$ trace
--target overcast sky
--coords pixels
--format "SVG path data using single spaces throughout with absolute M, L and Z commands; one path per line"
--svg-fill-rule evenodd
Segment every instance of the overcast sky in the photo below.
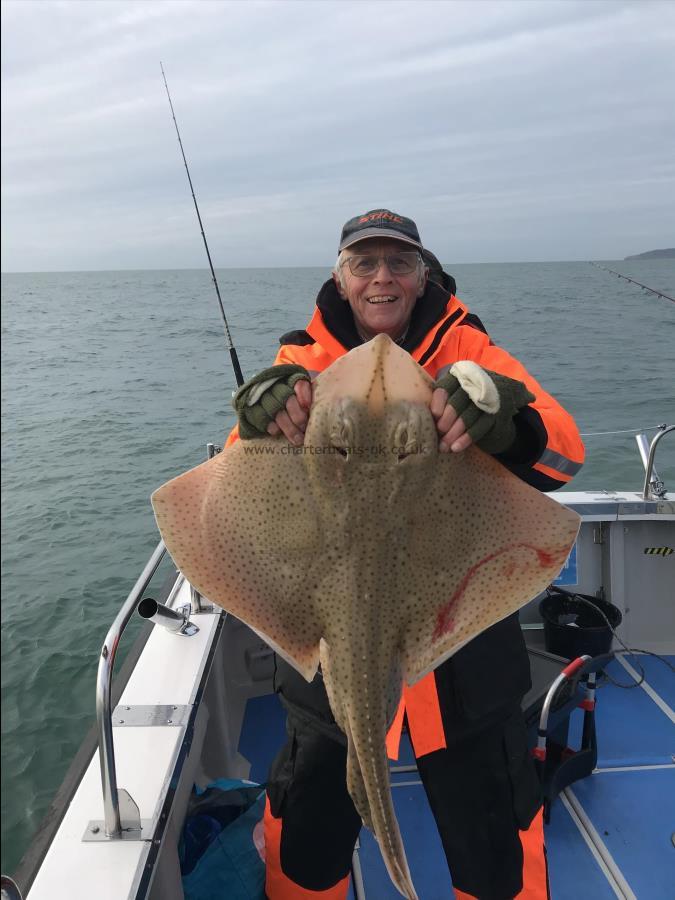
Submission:
M 2 7 L 2 271 L 203 267 L 206 261 L 160 70 L 163 61 L 214 263 L 218 266 L 329 265 L 334 261 L 339 231 L 346 218 L 375 207 L 387 207 L 416 219 L 424 243 L 446 262 L 621 258 L 628 254 L 675 245 L 675 3 L 613 0 L 518 2 L 394 2 L 150 0 L 103 2 L 8 0 Z

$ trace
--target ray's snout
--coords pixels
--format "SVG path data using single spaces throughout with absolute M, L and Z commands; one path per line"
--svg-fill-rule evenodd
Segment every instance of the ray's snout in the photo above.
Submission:
M 383 333 L 372 340 L 354 349 L 347 355 L 337 360 L 324 372 L 319 375 L 315 385 L 314 405 L 318 407 L 325 403 L 347 398 L 362 404 L 372 416 L 382 412 L 386 404 L 405 401 L 429 406 L 434 382 L 409 354 Z

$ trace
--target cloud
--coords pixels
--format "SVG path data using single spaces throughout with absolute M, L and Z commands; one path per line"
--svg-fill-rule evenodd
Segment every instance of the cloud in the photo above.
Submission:
M 669 2 L 342 2 L 212 2 L 208 0 L 141 0 L 137 2 L 9 2 L 3 5 L 2 116 L 3 270 L 204 266 L 205 260 L 159 66 L 163 60 L 214 261 L 220 265 L 330 265 L 341 223 L 357 211 L 385 204 L 415 217 L 431 249 L 452 248 L 454 261 L 622 256 L 648 243 L 671 245 L 675 175 L 672 164 L 675 7 Z

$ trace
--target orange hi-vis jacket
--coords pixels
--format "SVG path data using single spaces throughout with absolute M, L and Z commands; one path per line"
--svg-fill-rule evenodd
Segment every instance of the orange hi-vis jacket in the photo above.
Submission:
M 546 392 L 520 362 L 492 342 L 478 318 L 470 313 L 467 306 L 430 281 L 425 294 L 417 301 L 406 339 L 400 343 L 434 380 L 439 380 L 458 360 L 470 360 L 485 368 L 523 382 L 535 396 L 535 401 L 515 418 L 517 430 L 528 432 L 528 448 L 537 450 L 532 459 L 527 451 L 519 458 L 508 452 L 503 458 L 520 477 L 542 490 L 553 490 L 567 483 L 581 467 L 584 457 L 584 447 L 574 420 L 551 395 Z M 317 306 L 306 330 L 284 334 L 274 365 L 289 363 L 304 366 L 313 378 L 362 341 L 355 329 L 348 304 L 340 298 L 330 280 L 323 287 L 317 299 Z M 236 428 L 227 441 L 228 445 L 238 437 Z
M 574 420 L 551 395 L 547 393 L 518 360 L 492 343 L 480 320 L 462 302 L 435 283 L 429 282 L 423 296 L 417 300 L 405 338 L 399 342 L 434 380 L 438 380 L 458 360 L 471 360 L 482 367 L 525 383 L 536 399 L 514 417 L 517 436 L 514 447 L 495 457 L 519 477 L 540 490 L 551 491 L 567 483 L 581 467 L 584 457 L 584 447 Z M 317 299 L 316 308 L 306 330 L 290 332 L 282 337 L 275 364 L 297 364 L 307 369 L 312 378 L 330 366 L 335 360 L 363 342 L 356 329 L 348 303 L 339 296 L 332 280 L 323 285 Z M 404 686 L 402 701 L 387 738 L 388 755 L 396 759 L 405 710 L 416 758 L 447 746 L 433 671 L 412 687 Z M 228 437 L 227 446 L 239 438 L 236 427 Z

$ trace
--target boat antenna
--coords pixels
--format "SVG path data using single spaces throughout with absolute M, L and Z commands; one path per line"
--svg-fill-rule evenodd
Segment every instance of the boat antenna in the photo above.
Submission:
M 160 65 L 174 123 L 183 160 L 204 244 L 219 305 L 229 351 L 238 388 L 244 384 L 244 380 L 227 321 L 221 296 L 205 233 L 192 182 L 171 98 L 162 63 Z

